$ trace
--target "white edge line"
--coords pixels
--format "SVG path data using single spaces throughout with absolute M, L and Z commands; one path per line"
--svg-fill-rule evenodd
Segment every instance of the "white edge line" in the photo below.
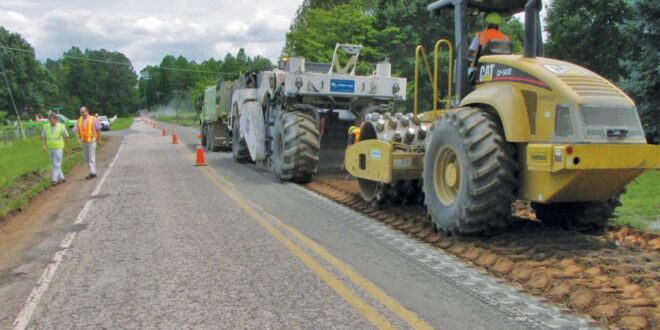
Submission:
M 25 330 L 29 324 L 30 320 L 38 305 L 43 295 L 48 288 L 63 258 L 75 239 L 77 232 L 70 232 L 63 239 L 59 246 L 60 250 L 55 254 L 39 279 L 35 287 L 30 294 L 21 310 L 13 322 L 11 330 Z M 123 139 L 113 159 L 109 165 L 107 170 L 93 191 L 92 196 L 98 194 L 115 164 L 122 149 L 123 145 Z M 78 225 L 83 223 L 89 210 L 95 199 L 88 199 L 77 217 L 74 225 Z

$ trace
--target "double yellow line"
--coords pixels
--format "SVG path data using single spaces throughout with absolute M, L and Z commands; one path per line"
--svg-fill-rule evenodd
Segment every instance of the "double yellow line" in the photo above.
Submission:
M 209 180 L 224 193 L 258 224 L 263 227 L 266 231 L 286 248 L 364 317 L 379 329 L 393 329 L 394 327 L 389 320 L 334 276 L 293 241 L 287 238 L 285 234 L 269 222 L 266 218 L 265 213 L 280 227 L 298 240 L 302 246 L 312 251 L 346 277 L 355 285 L 370 295 L 391 312 L 396 315 L 414 329 L 432 329 L 432 326 L 413 312 L 407 309 L 374 284 L 356 272 L 349 266 L 334 256 L 324 248 L 294 228 L 244 198 L 232 188 L 233 184 L 224 178 L 211 167 L 199 167 Z M 193 155 L 185 146 L 179 145 L 181 150 L 188 158 L 193 159 Z

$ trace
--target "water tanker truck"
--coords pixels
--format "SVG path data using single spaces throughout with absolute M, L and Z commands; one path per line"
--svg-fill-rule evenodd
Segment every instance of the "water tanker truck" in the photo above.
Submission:
M 226 151 L 231 150 L 231 131 L 229 128 L 229 113 L 231 92 L 233 83 L 226 81 L 219 81 L 215 86 L 211 86 L 207 88 L 198 103 L 198 111 L 200 111 L 200 133 L 202 136 L 202 144 L 206 146 L 208 151 Z

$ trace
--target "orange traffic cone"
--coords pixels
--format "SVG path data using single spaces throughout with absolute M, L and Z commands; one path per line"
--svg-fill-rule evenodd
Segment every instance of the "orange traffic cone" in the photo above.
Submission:
M 163 128 L 162 131 L 161 136 L 166 136 L 167 134 L 166 128 Z
M 205 156 L 204 151 L 202 145 L 202 134 L 198 135 L 198 142 L 196 148 L 196 162 L 195 166 L 207 166 L 206 162 L 205 161 Z
M 175 130 L 172 135 L 172 144 L 179 144 L 176 132 Z

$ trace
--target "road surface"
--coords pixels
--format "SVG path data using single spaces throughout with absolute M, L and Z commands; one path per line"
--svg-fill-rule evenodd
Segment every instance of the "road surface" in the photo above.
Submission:
M 209 167 L 193 167 L 196 130 L 179 128 L 180 145 L 172 145 L 169 137 L 161 137 L 159 131 L 137 121 L 125 136 L 114 138 L 122 144 L 102 164 L 99 179 L 93 183 L 80 181 L 71 184 L 83 186 L 73 199 L 50 217 L 61 224 L 58 235 L 48 236 L 49 248 L 38 250 L 39 239 L 13 259 L 0 280 L 0 328 L 281 328 L 409 328 L 484 329 L 577 328 L 589 326 L 585 321 L 562 313 L 558 310 L 503 284 L 439 251 L 291 184 L 274 183 L 270 174 L 251 165 L 240 165 L 232 161 L 230 154 L 216 153 L 206 154 Z M 27 252 L 35 249 L 43 253 L 38 262 L 30 259 Z M 61 239 L 58 248 L 51 247 L 53 239 Z

